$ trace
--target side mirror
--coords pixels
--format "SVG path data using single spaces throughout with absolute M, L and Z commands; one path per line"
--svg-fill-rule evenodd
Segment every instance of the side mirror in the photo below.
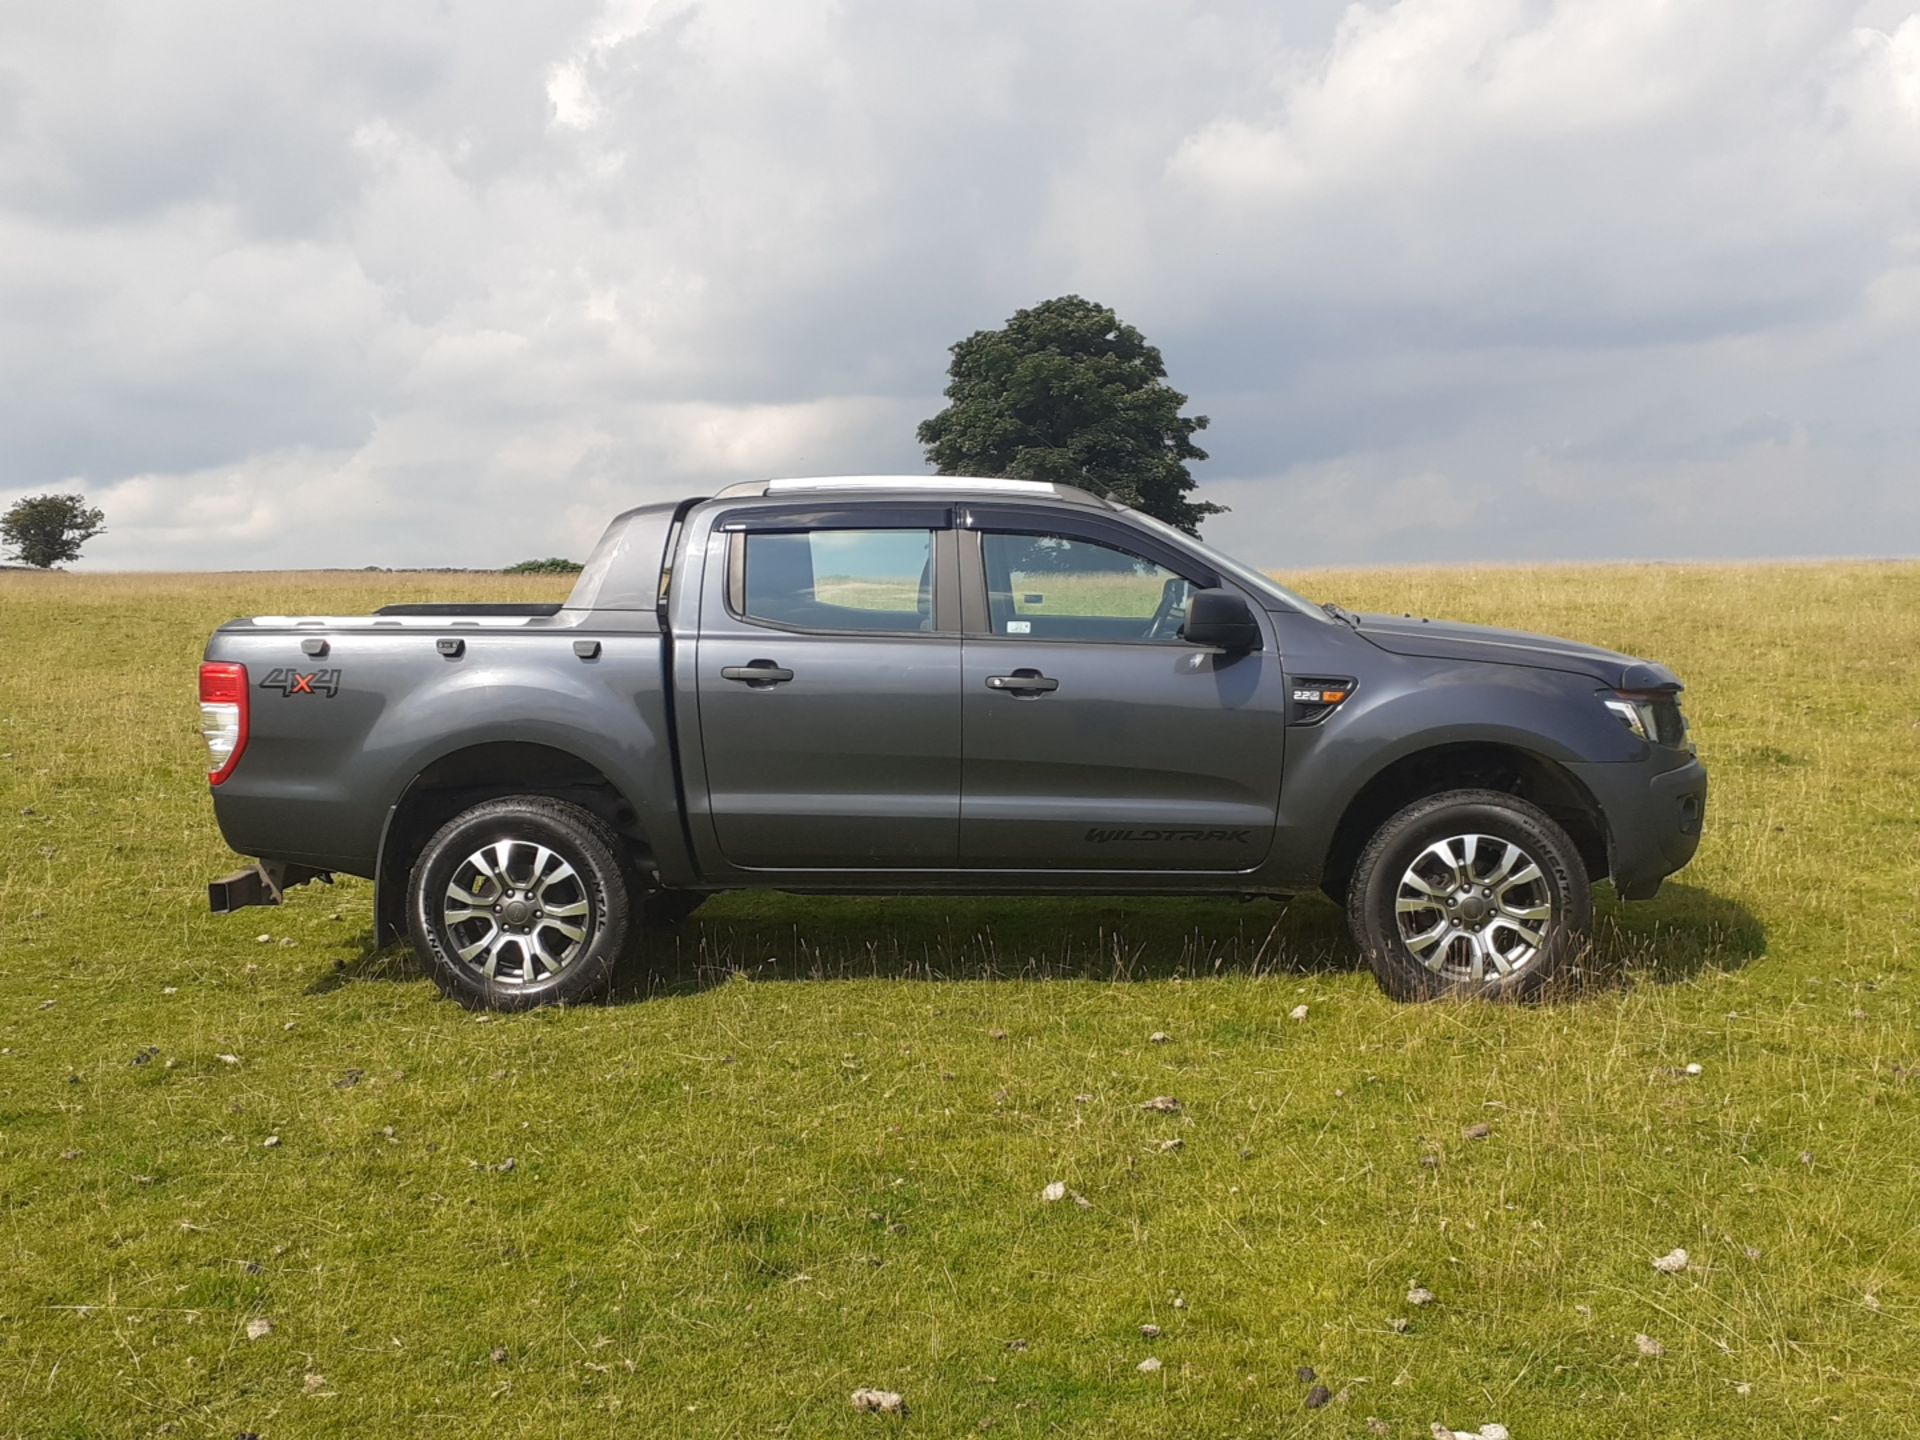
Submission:
M 1194 591 L 1189 598 L 1185 622 L 1180 636 L 1189 643 L 1218 649 L 1231 653 L 1244 653 L 1261 648 L 1260 631 L 1245 599 L 1235 592 L 1221 588 Z

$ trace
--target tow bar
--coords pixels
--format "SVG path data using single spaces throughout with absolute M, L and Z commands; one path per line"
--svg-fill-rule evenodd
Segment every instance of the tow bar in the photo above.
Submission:
M 208 882 L 209 909 L 216 914 L 231 913 L 248 907 L 281 905 L 285 890 L 316 880 L 332 885 L 332 872 L 301 865 L 275 862 L 259 862 L 254 867 Z

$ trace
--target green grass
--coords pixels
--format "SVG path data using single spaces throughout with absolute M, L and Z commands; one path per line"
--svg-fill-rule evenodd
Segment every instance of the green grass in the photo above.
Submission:
M 565 580 L 414 576 L 0 577 L 0 1434 L 28 1436 L 746 1435 L 1275 1436 L 1427 1435 L 1433 1421 L 1536 1437 L 1910 1435 L 1920 1423 L 1920 925 L 1920 565 L 1385 572 L 1307 577 L 1317 598 L 1540 628 L 1662 658 L 1678 667 L 1716 788 L 1702 855 L 1656 902 L 1601 908 L 1607 984 L 1549 1007 L 1393 1006 L 1353 965 L 1331 906 L 1158 901 L 812 900 L 750 895 L 714 901 L 609 1006 L 490 1019 L 442 1003 L 402 953 L 368 954 L 368 886 L 300 889 L 284 910 L 209 917 L 203 881 L 229 868 L 203 785 L 192 672 L 207 630 L 235 613 L 358 611 L 385 600 L 552 597 Z M 908 1421 L 854 1415 L 847 1394 L 861 1384 L 903 1391 Z M 1302 1364 L 1344 1398 L 1309 1412 Z M 1678 1245 L 1694 1258 L 1679 1276 L 1648 1263 Z M 1174 1117 L 1138 1108 L 1155 1094 L 1181 1099 Z M 1088 1203 L 1038 1198 L 1057 1179 Z

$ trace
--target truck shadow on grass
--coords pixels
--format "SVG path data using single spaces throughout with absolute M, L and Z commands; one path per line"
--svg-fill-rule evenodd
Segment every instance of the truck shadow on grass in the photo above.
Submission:
M 880 978 L 943 981 L 1080 979 L 1121 982 L 1231 975 L 1251 977 L 1356 972 L 1362 968 L 1340 910 L 1316 894 L 1285 902 L 1153 897 L 828 897 L 770 893 L 717 896 L 682 924 L 647 933 L 644 964 L 625 966 L 609 998 L 616 1005 L 694 992 L 741 975 L 760 980 L 819 981 Z M 1606 891 L 1599 897 L 1594 952 L 1576 987 L 1601 988 L 1643 979 L 1668 984 L 1706 971 L 1735 969 L 1765 952 L 1765 928 L 1744 906 L 1703 890 L 1670 883 L 1655 901 L 1625 907 Z M 420 980 L 419 966 L 404 945 L 376 951 L 365 934 L 359 958 L 343 962 L 309 988 L 317 995 L 363 979 Z
M 1352 972 L 1363 968 L 1339 909 L 1316 894 L 1282 902 L 1146 897 L 1136 899 L 1031 897 L 869 898 L 808 897 L 758 894 L 716 898 L 680 926 L 653 934 L 645 973 L 625 973 L 614 989 L 616 1002 L 701 988 L 737 974 L 780 980 L 895 978 L 931 980 L 1078 979 L 1125 982 L 1228 974 L 1248 976 Z M 1652 902 L 1624 907 L 1608 891 L 1599 898 L 1594 953 L 1579 984 L 1608 986 L 1639 978 L 1668 984 L 1705 971 L 1736 969 L 1765 952 L 1765 928 L 1745 907 L 1705 891 L 1672 883 Z

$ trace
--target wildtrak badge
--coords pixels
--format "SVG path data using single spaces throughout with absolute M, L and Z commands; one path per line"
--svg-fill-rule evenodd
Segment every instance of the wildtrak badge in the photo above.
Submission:
M 1168 828 L 1150 829 L 1093 827 L 1087 831 L 1084 838 L 1091 843 L 1100 844 L 1115 842 L 1220 842 L 1249 843 L 1249 829 Z

